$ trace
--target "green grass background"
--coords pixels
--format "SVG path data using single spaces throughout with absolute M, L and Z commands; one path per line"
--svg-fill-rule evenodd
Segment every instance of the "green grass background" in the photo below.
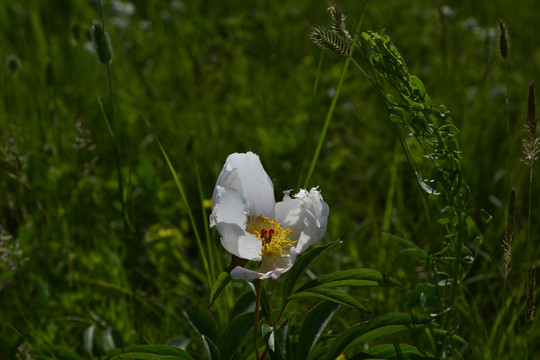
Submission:
M 201 355 L 201 343 L 181 312 L 190 306 L 208 302 L 208 270 L 204 267 L 184 202 L 155 140 L 159 138 L 186 192 L 188 202 L 203 242 L 207 240 L 205 220 L 210 212 L 201 199 L 210 199 L 218 175 L 228 153 L 251 151 L 257 153 L 273 181 L 278 201 L 283 191 L 302 186 L 344 62 L 338 56 L 323 54 L 307 37 L 310 24 L 327 24 L 326 1 L 103 1 L 103 14 L 114 52 L 112 100 L 107 87 L 107 73 L 91 51 L 90 26 L 99 16 L 96 1 L 26 1 L 0 2 L 0 51 L 5 65 L 0 74 L 0 133 L 1 137 L 0 222 L 3 234 L 0 282 L 0 357 L 11 358 L 23 341 L 38 349 L 55 343 L 87 356 L 83 340 L 86 328 L 95 323 L 99 330 L 112 329 L 127 343 L 163 343 L 177 337 L 192 339 L 187 349 Z M 435 104 L 445 104 L 460 130 L 465 178 L 472 191 L 468 209 L 484 231 L 484 245 L 467 281 L 468 294 L 460 300 L 459 334 L 470 343 L 463 350 L 467 358 L 490 358 L 498 341 L 491 335 L 503 306 L 508 306 L 503 328 L 504 354 L 518 354 L 524 351 L 524 287 L 527 267 L 538 260 L 538 182 L 533 183 L 532 253 L 525 253 L 528 168 L 519 162 L 529 80 L 539 80 L 540 44 L 535 28 L 540 8 L 538 1 L 391 1 L 368 1 L 361 30 L 385 31 L 403 54 L 411 73 L 421 78 Z M 367 79 L 350 67 L 309 187 L 319 185 L 331 211 L 325 243 L 343 236 L 344 244 L 338 251 L 312 269 L 317 274 L 355 267 L 368 267 L 390 274 L 413 290 L 426 279 L 419 260 L 401 254 L 402 247 L 381 235 L 385 232 L 396 234 L 432 251 L 442 247 L 442 239 L 428 239 L 421 196 L 383 106 Z M 511 185 L 516 187 L 516 229 L 506 305 L 501 303 L 501 242 L 506 224 L 506 210 Z M 409 291 L 378 291 L 357 293 L 374 313 L 408 310 Z M 116 171 L 115 143 L 108 132 L 98 100 L 114 104 L 113 117 L 107 109 L 119 148 L 126 203 L 132 231 L 125 237 Z M 248 288 L 236 281 L 212 310 L 219 322 L 224 325 L 235 298 Z M 215 268 L 210 277 L 228 264 L 229 256 L 220 245 L 217 232 L 211 231 L 210 262 Z M 499 19 L 507 23 L 511 52 L 506 64 L 499 53 Z M 361 0 L 342 3 L 352 30 L 360 18 Z M 531 349 L 539 350 L 540 330 L 535 326 L 530 336 Z M 479 220 L 481 208 L 494 215 L 489 226 Z M 343 328 L 364 317 L 340 317 L 338 322 Z M 268 291 L 279 291 L 279 282 L 267 282 Z M 129 295 L 134 285 L 137 299 Z M 18 69 L 11 69 L 16 56 Z

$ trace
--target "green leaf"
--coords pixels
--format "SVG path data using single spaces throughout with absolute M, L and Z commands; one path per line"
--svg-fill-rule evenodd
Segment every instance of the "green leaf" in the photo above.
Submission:
M 214 343 L 209 338 L 204 335 L 202 335 L 203 343 L 206 355 L 208 360 L 220 360 L 221 358 L 219 350 Z
M 436 359 L 434 356 L 420 349 L 410 345 L 404 344 L 384 344 L 374 346 L 367 350 L 353 356 L 348 360 L 373 359 L 386 359 L 407 360 L 430 359 Z
M 226 268 L 220 273 L 212 286 L 210 294 L 210 298 L 208 307 L 210 308 L 214 302 L 221 293 L 226 286 L 232 279 L 230 275 L 231 268 Z
M 357 342 L 369 340 L 383 336 L 392 334 L 403 329 L 403 327 L 411 327 L 419 325 L 423 325 L 427 322 L 426 320 L 407 313 L 389 313 L 381 316 L 369 321 L 355 325 L 341 333 L 334 341 L 326 353 L 325 360 L 333 360 L 343 352 L 346 347 Z M 402 326 L 397 328 L 395 326 Z
M 102 337 L 103 347 L 105 351 L 108 351 L 114 348 L 116 348 L 124 346 L 123 340 L 120 333 L 116 330 L 110 329 L 112 328 L 108 328 L 103 332 Z
M 238 315 L 254 311 L 256 297 L 254 293 L 249 291 L 239 297 L 234 306 L 231 314 L 231 318 L 238 316 Z
M 482 220 L 485 224 L 489 224 L 492 219 L 493 216 L 486 210 L 482 208 L 480 211 L 480 215 Z
M 387 237 L 389 239 L 397 242 L 405 246 L 410 247 L 410 249 L 407 249 L 410 253 L 415 255 L 424 260 L 428 258 L 428 254 L 421 248 L 415 244 L 411 241 L 393 234 L 387 233 L 383 233 L 383 236 Z
M 166 357 L 171 359 L 194 360 L 187 352 L 175 346 L 157 345 L 134 345 L 119 349 L 114 350 L 108 354 L 107 360 L 124 359 L 135 359 L 137 360 L 154 359 L 161 357 Z
M 465 221 L 465 222 L 469 237 L 474 241 L 476 246 L 480 247 L 482 245 L 483 241 L 483 237 L 481 232 L 474 221 L 471 216 L 467 215 L 466 214 Z
M 313 308 L 308 314 L 304 321 L 300 331 L 296 353 L 296 359 L 306 359 L 321 335 L 327 325 L 333 317 L 339 307 L 339 304 L 329 301 L 323 301 Z
M 176 346 L 184 350 L 186 350 L 187 347 L 190 341 L 190 338 L 183 336 L 179 336 L 170 339 L 166 341 L 164 345 Z
M 404 288 L 404 286 L 396 280 L 375 270 L 369 269 L 353 269 L 349 270 L 346 270 L 323 275 L 307 283 L 298 289 L 298 293 L 305 290 L 319 286 L 329 287 L 344 286 L 368 286 L 372 287 L 383 286 L 391 286 Z
M 340 304 L 345 305 L 364 312 L 370 313 L 362 304 L 353 297 L 341 291 L 333 289 L 321 287 L 315 287 L 313 288 L 307 289 L 304 291 L 298 292 L 288 297 L 289 300 L 306 297 L 315 297 L 321 299 L 331 301 Z
M 49 345 L 45 347 L 38 350 L 38 352 L 54 359 L 59 360 L 82 360 L 83 358 L 74 352 L 70 349 L 65 347 L 54 345 Z
M 217 342 L 217 346 L 220 351 L 221 359 L 226 360 L 232 358 L 236 350 L 242 342 L 247 333 L 252 329 L 254 321 L 254 313 L 253 312 L 236 316 L 231 322 Z
M 100 356 L 103 352 L 103 350 L 96 340 L 96 326 L 97 325 L 93 324 L 86 328 L 83 334 L 83 341 L 85 349 L 91 357 Z
M 262 334 L 270 352 L 275 352 L 275 345 L 274 328 L 271 326 L 267 324 L 263 324 L 262 327 Z
M 275 354 L 277 359 L 282 360 L 286 360 L 291 358 L 289 351 L 289 343 L 288 338 L 290 321 L 291 317 L 290 317 L 277 328 L 274 325 L 275 342 L 276 350 Z
M 187 309 L 184 313 L 190 323 L 199 333 L 199 334 L 204 335 L 214 342 L 216 342 L 219 336 L 219 330 L 218 330 L 214 320 L 210 314 L 207 310 L 199 306 L 195 306 Z
M 409 79 L 409 84 L 411 87 L 415 95 L 423 99 L 426 95 L 426 90 L 424 85 L 420 79 L 415 76 L 410 76 Z
M 298 278 L 302 275 L 312 262 L 317 261 L 325 254 L 336 247 L 342 243 L 341 239 L 333 242 L 323 246 L 315 248 L 304 254 L 298 258 L 292 268 L 287 272 L 287 276 L 284 283 L 283 300 L 283 307 L 287 301 L 289 296 L 292 292 Z

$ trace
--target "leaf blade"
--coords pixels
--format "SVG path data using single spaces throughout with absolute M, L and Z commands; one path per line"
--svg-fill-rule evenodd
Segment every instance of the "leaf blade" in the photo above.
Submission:
M 287 276 L 284 283 L 283 300 L 283 307 L 287 303 L 287 299 L 292 292 L 297 280 L 305 271 L 312 262 L 317 261 L 326 253 L 334 249 L 334 248 L 342 243 L 342 240 L 338 240 L 327 244 L 313 249 L 299 257 L 296 261 L 292 268 L 287 272 Z
M 387 335 L 394 333 L 395 328 L 387 328 L 387 331 L 381 329 L 392 326 L 401 325 L 405 326 L 424 325 L 427 321 L 421 318 L 416 317 L 408 313 L 388 313 L 366 322 L 358 324 L 346 330 L 333 341 L 324 358 L 326 360 L 330 360 L 334 359 L 341 354 L 346 347 L 362 339 L 361 337 L 374 331 L 379 330 L 376 337 Z
M 315 297 L 324 300 L 326 300 L 351 307 L 357 310 L 365 312 L 370 313 L 360 302 L 353 297 L 341 291 L 329 288 L 319 287 L 313 287 L 315 288 L 306 289 L 305 291 L 297 292 L 289 297 L 288 300 L 296 299 L 304 297 Z
M 324 330 L 335 314 L 340 305 L 330 301 L 323 301 L 314 307 L 308 314 L 300 331 L 296 353 L 296 359 L 306 359 L 317 342 Z

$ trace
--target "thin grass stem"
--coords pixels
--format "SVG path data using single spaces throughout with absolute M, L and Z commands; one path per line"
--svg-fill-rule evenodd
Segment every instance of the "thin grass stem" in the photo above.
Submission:
M 321 132 L 316 149 L 312 158 L 310 166 L 308 172 L 304 181 L 304 188 L 307 188 L 312 175 L 325 139 L 326 134 L 332 118 L 340 93 L 350 61 L 348 57 L 343 66 L 335 93 L 332 99 L 331 104 L 326 116 Z
M 212 277 L 210 273 L 210 266 L 203 247 L 202 242 L 193 213 L 185 192 L 184 187 L 178 176 L 174 167 L 158 136 L 154 134 L 157 143 L 170 171 L 173 178 L 176 186 L 179 192 L 186 209 L 194 234 L 199 252 L 202 258 L 205 270 L 208 286 L 211 287 L 213 282 Z M 151 125 L 145 117 L 144 119 L 148 127 L 151 128 Z

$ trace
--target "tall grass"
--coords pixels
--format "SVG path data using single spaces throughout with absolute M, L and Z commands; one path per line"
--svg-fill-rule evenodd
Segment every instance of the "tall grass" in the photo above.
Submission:
M 250 3 L 212 1 L 134 2 L 104 1 L 102 19 L 96 2 L 43 2 L 33 0 L 0 2 L 0 27 L 4 41 L 4 71 L 0 72 L 1 199 L 0 288 L 1 320 L 0 358 L 13 358 L 18 350 L 46 355 L 67 349 L 86 357 L 122 343 L 178 344 L 200 355 L 204 346 L 182 314 L 194 304 L 208 304 L 209 284 L 229 262 L 216 233 L 207 229 L 208 200 L 226 155 L 247 149 L 258 153 L 273 178 L 277 197 L 294 183 L 320 185 L 331 208 L 327 240 L 344 236 L 343 249 L 323 259 L 315 270 L 324 273 L 351 267 L 370 267 L 393 275 L 412 290 L 408 292 L 358 291 L 357 295 L 368 298 L 374 315 L 394 311 L 418 311 L 434 304 L 432 281 L 443 277 L 432 264 L 417 261 L 422 251 L 432 254 L 438 249 L 435 237 L 444 233 L 436 222 L 439 210 L 433 210 L 410 172 L 409 158 L 423 155 L 406 131 L 399 135 L 387 118 L 387 105 L 361 72 L 345 68 L 341 58 L 321 53 L 307 38 L 309 25 L 327 23 L 323 9 L 309 1 Z M 461 336 L 467 345 L 457 341 L 455 357 L 492 359 L 501 345 L 501 358 L 528 350 L 530 357 L 539 351 L 537 320 L 532 320 L 526 337 L 528 303 L 522 293 L 528 267 L 537 264 L 540 251 L 533 245 L 538 208 L 534 198 L 539 186 L 519 162 L 521 125 L 528 118 L 524 90 L 529 80 L 538 78 L 538 42 L 531 28 L 540 5 L 530 1 L 520 7 L 504 0 L 469 2 L 452 5 L 395 0 L 384 2 L 344 2 L 350 25 L 365 11 L 361 29 L 385 30 L 402 54 L 410 73 L 421 78 L 434 103 L 447 106 L 459 131 L 462 173 L 471 191 L 465 210 L 474 219 L 486 240 L 468 272 L 459 292 L 450 288 L 457 313 L 451 316 L 458 333 L 407 334 L 418 345 L 437 346 L 434 339 Z M 501 276 L 504 265 L 500 243 L 506 228 L 508 184 L 517 188 L 512 270 L 505 281 Z M 111 73 L 89 50 L 92 22 L 98 20 L 105 25 L 114 54 Z M 512 46 L 509 61 L 504 61 L 498 52 L 498 20 L 504 19 Z M 231 309 L 244 292 L 239 284 L 225 289 L 223 308 Z M 210 310 L 219 326 L 229 323 L 228 312 L 213 306 Z M 366 319 L 364 315 L 338 316 L 341 328 Z M 494 216 L 489 224 L 482 222 L 482 208 Z M 407 240 L 419 248 L 399 246 L 395 237 Z M 269 293 L 280 291 L 278 283 L 265 284 Z M 400 143 L 408 146 L 410 155 L 402 151 Z M 447 269 L 456 273 L 456 260 Z M 463 242 L 476 252 L 474 243 Z

